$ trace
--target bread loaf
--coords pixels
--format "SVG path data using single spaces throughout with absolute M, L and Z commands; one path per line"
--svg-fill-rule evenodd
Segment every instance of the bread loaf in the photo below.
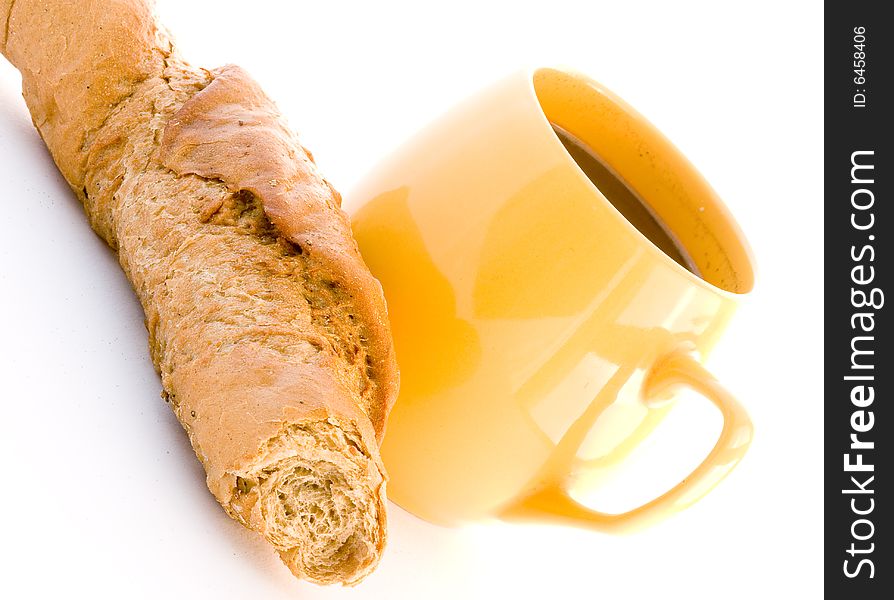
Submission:
M 388 411 L 397 393 L 397 372 L 382 292 L 360 257 L 338 195 L 285 124 L 276 107 L 241 68 L 229 66 L 211 71 L 193 67 L 179 57 L 166 33 L 156 25 L 146 0 L 0 0 L 0 50 L 22 74 L 23 94 L 35 124 L 59 168 L 84 207 L 93 229 L 113 248 L 144 309 L 151 357 L 161 377 L 163 395 L 184 427 L 207 474 L 207 486 L 230 516 L 266 537 L 296 576 L 320 583 L 357 583 L 376 566 L 385 542 L 385 475 L 378 449 Z

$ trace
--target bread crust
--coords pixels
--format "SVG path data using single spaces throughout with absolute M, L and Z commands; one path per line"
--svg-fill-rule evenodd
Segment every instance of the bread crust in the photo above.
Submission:
M 266 536 L 295 575 L 320 583 L 357 583 L 376 566 L 385 542 L 385 475 L 378 449 L 388 411 L 397 394 L 398 377 L 382 291 L 360 257 L 338 195 L 285 124 L 276 107 L 242 69 L 230 65 L 210 72 L 182 61 L 142 0 L 0 1 L 0 49 L 22 73 L 24 95 L 35 124 L 67 181 L 81 200 L 94 230 L 113 247 L 144 308 L 152 360 L 161 376 L 165 397 L 182 423 L 207 473 L 208 487 L 231 516 Z
M 166 126 L 160 147 L 160 163 L 179 175 L 193 174 L 208 179 L 221 180 L 233 194 L 246 191 L 259 199 L 266 215 L 282 238 L 304 253 L 313 264 L 313 276 L 338 294 L 360 331 L 359 340 L 364 352 L 362 373 L 363 379 L 362 404 L 380 439 L 385 427 L 385 417 L 396 394 L 396 369 L 381 287 L 364 264 L 351 234 L 349 220 L 340 209 L 341 197 L 328 181 L 319 174 L 312 158 L 289 131 L 275 106 L 246 72 L 237 66 L 229 65 L 212 72 L 210 83 L 178 109 Z

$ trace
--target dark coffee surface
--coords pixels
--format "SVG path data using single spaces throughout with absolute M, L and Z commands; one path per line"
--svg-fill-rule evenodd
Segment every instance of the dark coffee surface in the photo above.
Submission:
M 592 151 L 579 140 L 561 128 L 553 125 L 554 130 L 568 152 L 587 176 L 613 206 L 633 225 L 654 244 L 667 255 L 683 267 L 698 275 L 696 267 L 686 251 L 677 241 L 674 236 L 644 200 L 624 181 Z

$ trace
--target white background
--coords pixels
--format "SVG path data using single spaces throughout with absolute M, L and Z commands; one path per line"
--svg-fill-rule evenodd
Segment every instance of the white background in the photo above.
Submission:
M 0 60 L 0 182 L 3 186 L 0 249 L 2 417 L 2 576 L 5 598 L 519 598 L 566 597 L 812 598 L 821 596 L 823 369 L 822 11 L 819 4 L 804 2 L 750 2 L 747 7 L 719 2 L 536 2 L 253 2 L 159 0 L 158 11 L 191 61 L 209 68 L 233 61 L 246 67 L 278 103 L 330 179 L 345 192 L 391 148 L 463 97 L 524 65 L 573 66 L 606 84 L 646 115 L 688 155 L 724 198 L 750 239 L 760 268 L 757 286 L 708 365 L 747 404 L 757 429 L 752 449 L 739 468 L 700 504 L 646 532 L 622 538 L 573 529 L 491 523 L 450 530 L 427 524 L 390 505 L 390 544 L 378 570 L 356 589 L 322 588 L 294 580 L 260 537 L 227 518 L 204 487 L 204 475 L 178 424 L 159 397 L 160 384 L 149 362 L 142 312 L 112 254 L 93 233 L 35 132 L 19 94 L 18 74 Z

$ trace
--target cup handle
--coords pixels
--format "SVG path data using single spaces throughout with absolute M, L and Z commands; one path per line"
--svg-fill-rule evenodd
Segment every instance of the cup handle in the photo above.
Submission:
M 569 524 L 613 531 L 637 529 L 660 517 L 683 509 L 700 499 L 722 480 L 742 458 L 751 442 L 753 431 L 752 423 L 743 407 L 689 352 L 676 351 L 667 355 L 655 364 L 645 380 L 643 391 L 647 404 L 656 402 L 656 397 L 666 390 L 681 386 L 690 388 L 715 404 L 722 414 L 723 426 L 717 442 L 704 460 L 683 480 L 664 494 L 641 506 L 620 514 L 604 513 L 587 508 L 573 499 L 561 484 L 551 485 L 529 496 L 505 512 L 503 516 L 510 519 L 541 519 L 545 517 Z

